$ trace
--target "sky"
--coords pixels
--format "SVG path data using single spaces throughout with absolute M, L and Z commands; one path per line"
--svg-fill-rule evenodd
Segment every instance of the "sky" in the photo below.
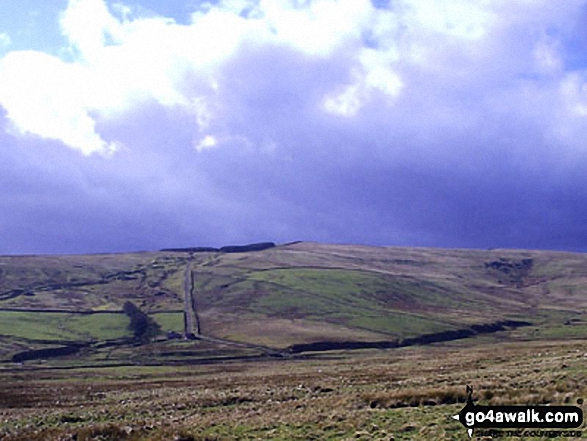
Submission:
M 549 249 L 587 252 L 587 0 L 215 0 L 122 0 L 1 0 L 0 5 L 0 254 L 85 253 L 151 250 L 169 247 L 217 246 L 267 241 L 282 243 L 298 240 L 371 245 L 477 248 Z

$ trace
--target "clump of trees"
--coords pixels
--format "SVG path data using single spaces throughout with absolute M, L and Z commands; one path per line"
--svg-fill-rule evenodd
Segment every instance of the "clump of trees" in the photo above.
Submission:
M 126 301 L 123 307 L 124 312 L 130 319 L 129 330 L 133 331 L 133 340 L 142 343 L 149 341 L 158 335 L 161 331 L 160 326 L 150 317 L 138 307 L 130 301 Z

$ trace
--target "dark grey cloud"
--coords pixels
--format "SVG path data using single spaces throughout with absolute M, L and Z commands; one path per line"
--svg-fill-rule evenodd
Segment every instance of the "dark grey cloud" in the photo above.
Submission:
M 402 88 L 394 95 L 376 87 L 356 86 L 361 103 L 355 114 L 343 115 L 325 111 L 324 99 L 354 84 L 364 68 L 356 57 L 364 41 L 346 40 L 326 55 L 306 53 L 291 45 L 243 42 L 236 53 L 220 64 L 213 73 L 216 87 L 203 72 L 187 72 L 181 88 L 189 96 L 202 98 L 212 115 L 205 125 L 196 114 L 180 105 L 164 105 L 156 100 L 145 100 L 114 118 L 98 114 L 96 130 L 103 140 L 120 146 L 111 156 L 85 156 L 58 141 L 9 134 L 7 115 L 0 117 L 0 253 L 45 252 L 101 252 L 264 241 L 308 240 L 385 245 L 500 248 L 541 248 L 587 251 L 587 190 L 586 165 L 587 113 L 585 32 L 580 25 L 585 3 L 575 2 L 551 14 L 544 8 L 504 6 L 489 37 L 470 40 L 449 35 L 423 36 L 405 26 L 396 32 L 400 56 L 388 64 L 401 80 Z M 213 136 L 217 144 L 198 151 L 196 147 L 207 136 Z M 379 8 L 392 7 L 395 2 L 376 2 Z M 428 54 L 417 59 L 417 47 Z M 540 13 L 528 19 L 528 11 Z

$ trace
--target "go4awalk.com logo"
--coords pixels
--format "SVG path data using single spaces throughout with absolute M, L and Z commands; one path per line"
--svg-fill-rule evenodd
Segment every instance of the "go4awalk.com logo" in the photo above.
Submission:
M 466 406 L 457 414 L 452 417 L 462 423 L 471 438 L 476 429 L 572 429 L 580 427 L 583 422 L 583 414 L 582 409 L 576 406 L 534 405 L 523 406 L 517 405 L 493 406 L 477 405 L 473 403 L 472 395 L 473 391 L 472 387 L 467 386 L 467 392 L 468 396 Z M 568 435 L 576 437 L 576 432 L 564 432 Z M 531 437 L 537 433 L 528 433 Z

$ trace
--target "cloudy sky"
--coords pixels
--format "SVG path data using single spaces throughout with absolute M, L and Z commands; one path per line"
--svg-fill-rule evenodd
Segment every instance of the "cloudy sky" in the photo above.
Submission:
M 587 251 L 587 0 L 224 0 L 207 2 L 196 0 L 1 0 L 0 5 L 0 253 L 66 253 L 141 250 L 171 247 L 296 240 L 383 245 L 483 248 L 527 248 Z

